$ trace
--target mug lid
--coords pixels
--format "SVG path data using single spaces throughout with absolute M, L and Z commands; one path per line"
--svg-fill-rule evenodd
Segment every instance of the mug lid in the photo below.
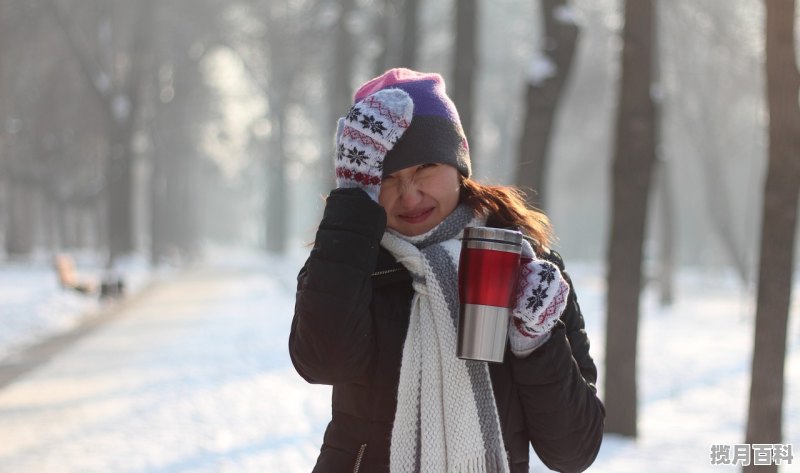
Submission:
M 496 242 L 514 245 L 521 245 L 523 235 L 520 231 L 490 227 L 467 227 L 464 229 L 463 240 L 474 240 Z

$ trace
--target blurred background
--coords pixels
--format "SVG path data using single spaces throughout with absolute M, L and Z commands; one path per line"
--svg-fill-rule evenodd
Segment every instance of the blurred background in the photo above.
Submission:
M 333 188 L 333 137 L 336 119 L 346 113 L 356 86 L 391 67 L 401 66 L 443 74 L 468 135 L 475 178 L 488 183 L 520 185 L 550 217 L 558 239 L 555 246 L 573 270 L 578 294 L 585 294 L 585 312 L 609 412 L 609 439 L 596 467 L 602 471 L 657 471 L 651 461 L 668 459 L 666 471 L 720 471 L 734 467 L 708 461 L 711 444 L 762 443 L 800 445 L 800 325 L 792 293 L 800 131 L 796 63 L 800 42 L 791 28 L 800 18 L 793 0 L 543 0 L 23 0 L 0 0 L 0 366 L 13 367 L 36 355 L 30 350 L 91 321 L 153 301 L 153 291 L 186 283 L 170 303 L 190 303 L 215 280 L 236 289 L 221 295 L 241 318 L 227 343 L 204 334 L 190 342 L 207 347 L 228 343 L 244 350 L 228 360 L 257 382 L 242 390 L 289 390 L 295 397 L 275 397 L 274 404 L 298 415 L 285 418 L 262 405 L 251 404 L 254 436 L 263 439 L 229 454 L 231 437 L 206 448 L 187 440 L 187 451 L 203 451 L 194 462 L 146 459 L 134 467 L 100 461 L 80 463 L 72 441 L 91 443 L 90 436 L 0 447 L 0 471 L 309 471 L 321 442 L 330 390 L 301 384 L 284 353 L 293 304 L 293 279 L 310 247 L 327 193 Z M 0 387 L 0 423 L 28 429 L 34 439 L 46 423 L 32 407 L 22 416 L 18 402 L 47 380 L 20 369 Z M 704 435 L 691 438 L 674 416 L 722 404 L 725 409 L 693 429 Z M 757 313 L 774 327 L 764 332 L 765 360 L 752 369 Z M 783 56 L 767 77 L 769 23 Z M 782 225 L 762 224 L 770 187 Z M 770 119 L 768 91 L 781 89 L 784 111 Z M 750 391 L 750 369 L 766 375 L 764 392 Z M 729 404 L 718 401 L 721 385 L 738 386 Z M 750 398 L 768 400 L 764 413 L 747 407 Z M 206 423 L 211 438 L 224 429 L 215 417 Z M 669 409 L 646 410 L 650 401 L 670 400 Z M 768 8 L 787 21 L 768 23 Z M 779 236 L 761 233 L 764 228 L 785 229 Z M 67 255 L 67 266 L 54 264 L 55 255 Z M 110 286 L 123 282 L 122 299 Z M 765 185 L 773 162 L 775 182 Z M 775 271 L 759 273 L 766 260 Z M 195 385 L 177 383 L 179 393 Z M 48 458 L 46 469 L 32 458 Z M 653 434 L 670 425 L 673 433 Z
M 245 245 L 278 252 L 312 239 L 324 196 L 332 186 L 332 140 L 336 118 L 345 114 L 356 86 L 392 66 L 402 65 L 443 74 L 452 96 L 456 92 L 455 55 L 465 44 L 457 42 L 453 2 L 407 1 L 190 1 L 140 2 L 33 0 L 3 2 L 0 113 L 3 122 L 0 197 L 2 255 L 9 260 L 61 249 L 91 249 L 116 255 L 136 252 L 155 262 L 172 257 L 189 258 L 208 243 Z M 757 0 L 658 2 L 657 76 L 652 90 L 660 105 L 659 178 L 653 181 L 654 193 L 649 256 L 665 234 L 664 207 L 671 207 L 675 263 L 731 266 L 745 282 L 753 276 L 766 152 L 763 5 Z M 558 70 L 544 43 L 541 1 L 483 1 L 472 23 L 470 139 L 476 178 L 496 183 L 515 183 L 526 113 L 527 83 L 568 72 L 554 119 L 549 163 L 544 174 L 546 206 L 560 238 L 558 247 L 572 259 L 603 260 L 609 230 L 610 178 L 624 17 L 621 1 L 575 1 L 559 13 L 578 26 L 570 70 Z

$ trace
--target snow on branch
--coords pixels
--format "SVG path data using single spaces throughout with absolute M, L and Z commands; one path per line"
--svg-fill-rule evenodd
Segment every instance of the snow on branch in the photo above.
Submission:
M 529 65 L 526 77 L 529 84 L 533 86 L 536 86 L 541 84 L 548 79 L 554 77 L 558 74 L 558 69 L 555 63 L 547 56 L 540 52 L 538 52 Z
M 556 6 L 553 10 L 553 18 L 557 21 L 563 24 L 575 25 L 579 25 L 578 15 L 576 9 L 572 6 L 567 4 Z
M 101 93 L 104 96 L 110 92 L 112 84 L 109 76 L 105 72 L 101 71 L 95 74 L 93 83 L 97 91 Z
M 119 123 L 123 123 L 130 117 L 132 108 L 130 100 L 126 95 L 118 94 L 114 96 L 112 103 L 112 110 L 114 117 Z

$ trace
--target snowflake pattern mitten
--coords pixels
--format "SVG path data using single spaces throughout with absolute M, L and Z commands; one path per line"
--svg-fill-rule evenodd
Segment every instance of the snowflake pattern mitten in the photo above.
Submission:
M 378 201 L 382 179 L 383 163 L 385 157 L 409 126 L 412 118 L 414 104 L 408 93 L 400 89 L 384 89 L 366 97 L 354 105 L 345 117 L 340 119 L 337 127 L 335 172 L 338 187 L 361 187 L 373 200 Z
M 555 264 L 538 258 L 527 240 L 523 240 L 522 261 L 518 283 L 516 302 L 509 323 L 509 341 L 512 352 L 519 358 L 525 358 L 549 339 L 551 331 L 565 308 L 570 287 Z

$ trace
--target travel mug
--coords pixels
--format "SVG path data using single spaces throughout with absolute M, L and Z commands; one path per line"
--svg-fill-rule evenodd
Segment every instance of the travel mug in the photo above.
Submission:
M 458 330 L 457 356 L 463 359 L 502 363 L 506 344 L 509 319 L 516 290 L 520 264 L 521 243 L 523 235 L 518 231 L 486 227 L 469 227 L 464 230 L 458 273 L 460 306 Z

